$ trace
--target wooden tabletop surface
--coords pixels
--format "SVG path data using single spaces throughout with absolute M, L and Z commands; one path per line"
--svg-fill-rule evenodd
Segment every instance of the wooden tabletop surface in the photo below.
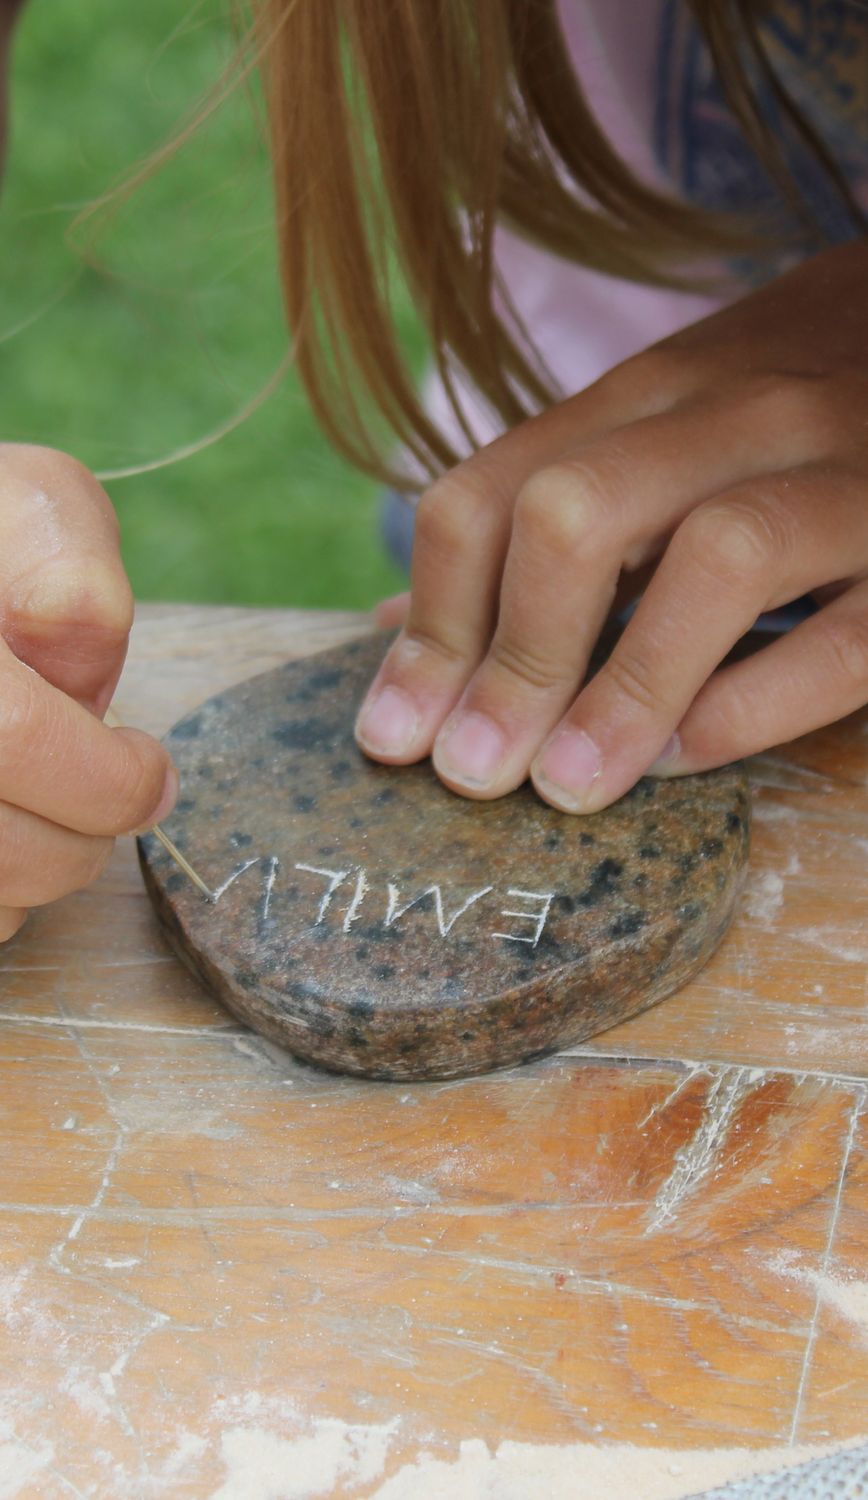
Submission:
M 751 1468 L 772 1468 L 868 1432 L 868 712 L 755 760 L 752 870 L 738 917 L 720 951 L 694 984 L 641 1017 L 550 1060 L 486 1077 L 415 1086 L 369 1083 L 315 1072 L 236 1024 L 170 956 L 156 929 L 128 839 L 97 886 L 38 913 L 0 956 L 0 1496 L 296 1500 L 310 1496 L 633 1500 L 684 1496 Z M 360 616 L 151 605 L 141 609 L 116 706 L 125 721 L 160 733 L 198 701 L 239 679 L 366 630 Z

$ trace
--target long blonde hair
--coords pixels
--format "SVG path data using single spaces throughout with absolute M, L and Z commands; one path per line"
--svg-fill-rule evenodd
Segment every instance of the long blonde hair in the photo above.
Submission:
M 392 296 L 399 277 L 406 284 L 427 332 L 430 348 L 460 423 L 467 426 L 453 382 L 459 366 L 508 426 L 554 399 L 551 383 L 497 278 L 493 249 L 495 223 L 505 223 L 557 254 L 616 277 L 664 285 L 684 285 L 685 267 L 713 251 L 742 242 L 747 231 L 642 183 L 612 148 L 590 110 L 569 59 L 553 0 L 253 0 L 252 42 L 261 63 L 267 106 L 282 279 L 295 360 L 317 418 L 335 445 L 358 467 L 394 479 L 384 455 L 397 440 L 424 470 L 434 474 L 456 458 L 425 413 L 396 335 Z M 759 21 L 768 0 L 686 0 L 704 36 L 727 98 L 749 144 L 788 196 L 797 198 L 778 144 L 758 109 L 756 82 L 761 78 L 832 179 L 857 223 L 860 214 L 835 163 L 776 78 L 764 47 Z

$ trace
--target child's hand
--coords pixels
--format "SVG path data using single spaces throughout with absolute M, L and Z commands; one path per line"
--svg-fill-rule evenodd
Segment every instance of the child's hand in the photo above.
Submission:
M 151 823 L 170 810 L 178 785 L 166 752 L 148 736 L 132 730 L 109 730 L 100 723 L 122 669 L 132 617 L 131 593 L 120 560 L 117 523 L 108 498 L 91 474 L 70 457 L 47 449 L 0 444 L 0 942 L 9 938 L 22 924 L 29 906 L 41 905 L 91 882 L 101 872 L 111 851 L 113 836 Z
M 649 768 L 670 776 L 713 767 L 832 722 L 868 701 L 868 242 L 825 253 L 744 300 L 620 366 L 591 388 L 516 429 L 446 475 L 420 502 L 409 611 L 360 714 L 359 744 L 377 760 L 409 764 L 430 753 L 444 783 L 471 798 L 499 797 L 530 775 L 545 800 L 568 811 L 596 811 L 624 793 Z M 812 590 L 825 604 L 817 614 L 746 661 L 714 670 L 759 614 Z M 647 589 L 608 663 L 577 696 L 592 646 L 622 584 L 650 572 Z

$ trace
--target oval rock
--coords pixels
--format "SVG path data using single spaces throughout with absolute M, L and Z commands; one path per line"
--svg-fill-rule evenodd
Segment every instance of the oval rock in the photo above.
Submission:
M 166 740 L 180 772 L 183 795 L 164 829 L 207 881 L 215 899 L 207 901 L 150 834 L 138 841 L 146 883 L 168 940 L 208 988 L 246 1023 L 303 1058 L 330 1069 L 383 1079 L 443 1078 L 508 1066 L 584 1040 L 662 999 L 700 970 L 730 922 L 747 856 L 749 821 L 747 782 L 741 766 L 673 780 L 644 779 L 613 807 L 590 817 L 569 817 L 543 804 L 529 786 L 490 804 L 463 800 L 442 787 L 428 764 L 395 769 L 368 762 L 352 740 L 355 712 L 384 651 L 383 637 L 375 636 L 272 670 L 212 699 L 173 728 Z

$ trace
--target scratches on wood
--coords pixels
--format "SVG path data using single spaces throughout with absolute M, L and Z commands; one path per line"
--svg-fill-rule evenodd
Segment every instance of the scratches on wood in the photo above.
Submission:
M 695 1063 L 689 1065 L 688 1069 L 670 1092 L 661 1100 L 653 1104 L 644 1116 L 637 1122 L 636 1129 L 641 1131 L 651 1120 L 664 1113 L 672 1106 L 686 1088 L 699 1076 L 711 1072 L 710 1068 L 705 1065 Z
M 858 1125 L 866 1104 L 866 1092 L 863 1088 L 855 1096 L 851 1105 L 834 1197 L 830 1208 L 828 1233 L 819 1270 L 816 1274 L 816 1294 L 812 1317 L 805 1344 L 788 1438 L 790 1446 L 796 1445 L 816 1340 L 822 1297 L 822 1288 L 831 1263 L 847 1174 L 851 1158 Z
M 868 1343 L 828 1297 L 831 1284 L 852 1294 L 868 1280 L 868 1024 L 865 1020 L 868 812 L 862 715 L 759 760 L 751 904 L 700 979 L 652 1011 L 559 1057 L 488 1077 L 398 1088 L 340 1079 L 304 1067 L 234 1024 L 170 958 L 155 931 L 129 843 L 94 890 L 38 914 L 0 960 L 0 1366 L 4 1373 L 3 1410 L 21 1454 L 38 1456 L 45 1495 L 212 1495 L 226 1486 L 225 1434 L 390 1431 L 387 1477 L 426 1449 L 453 1455 L 463 1443 L 530 1444 L 543 1455 L 576 1440 L 689 1450 L 840 1441 L 863 1433 L 868 1402 Z M 358 619 L 164 608 L 143 612 L 122 697 L 127 720 L 160 731 L 211 691 L 359 628 Z
M 737 1109 L 747 1090 L 755 1081 L 752 1070 L 739 1067 L 722 1069 L 715 1077 L 708 1092 L 698 1126 L 690 1140 L 677 1151 L 671 1172 L 658 1190 L 645 1229 L 645 1235 L 652 1235 L 670 1226 L 684 1200 L 691 1196 L 716 1165 Z

